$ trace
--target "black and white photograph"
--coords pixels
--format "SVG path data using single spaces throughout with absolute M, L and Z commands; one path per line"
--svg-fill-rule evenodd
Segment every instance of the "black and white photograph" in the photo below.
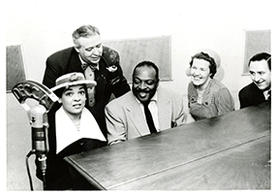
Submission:
M 1 187 L 3 191 L 96 191 L 100 190 L 113 191 L 184 191 L 228 191 L 239 192 L 244 191 L 273 192 L 273 136 L 271 68 L 273 41 L 275 7 L 272 0 L 100 0 L 47 0 L 5 0 L 1 5 L 1 74 L 1 99 L 4 109 L 1 114 L 1 159 Z

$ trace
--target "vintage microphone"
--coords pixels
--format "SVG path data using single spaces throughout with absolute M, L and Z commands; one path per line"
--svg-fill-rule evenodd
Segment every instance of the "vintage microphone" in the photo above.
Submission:
M 47 154 L 49 150 L 48 135 L 48 121 L 47 114 L 51 108 L 54 103 L 59 99 L 50 89 L 43 85 L 34 81 L 28 80 L 27 81 L 21 82 L 17 84 L 12 88 L 12 92 L 16 98 L 28 114 L 29 119 L 31 127 L 32 139 L 32 150 L 27 154 L 26 159 L 27 172 L 29 177 L 30 185 L 31 190 L 33 190 L 32 181 L 29 170 L 28 162 L 28 158 L 33 154 L 35 154 L 37 158 L 39 170 L 41 171 L 44 190 L 46 186 L 46 180 L 45 178 L 47 166 L 46 163 L 47 158 L 46 154 Z M 38 102 L 38 104 L 32 107 L 27 104 L 26 101 L 29 98 L 31 98 Z

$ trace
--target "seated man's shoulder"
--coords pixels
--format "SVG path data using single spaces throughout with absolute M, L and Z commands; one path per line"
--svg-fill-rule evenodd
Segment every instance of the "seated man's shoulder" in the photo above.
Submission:
M 71 54 L 74 49 L 74 47 L 68 47 L 70 48 L 63 49 L 56 52 L 52 54 L 48 57 L 48 60 L 53 60 L 66 57 L 70 55 L 71 55 Z
M 159 94 L 160 95 L 172 100 L 175 101 L 181 100 L 183 97 L 183 95 L 178 92 L 168 88 L 160 87 L 159 87 L 157 91 Z
M 134 98 L 133 93 L 132 95 L 132 91 L 130 91 L 121 96 L 110 101 L 106 106 L 108 108 L 112 108 L 123 107 L 128 104 L 126 103 L 131 100 L 130 99 Z
M 254 93 L 255 90 L 256 92 L 256 88 L 254 83 L 253 82 L 249 84 L 244 87 L 239 91 L 239 95 L 246 95 L 246 96 L 252 93 Z

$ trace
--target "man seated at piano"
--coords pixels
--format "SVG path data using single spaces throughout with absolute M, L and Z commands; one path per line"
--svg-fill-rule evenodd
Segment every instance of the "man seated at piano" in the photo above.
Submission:
M 107 136 L 109 145 L 150 134 L 159 132 L 163 130 L 178 126 L 186 123 L 187 115 L 184 111 L 184 97 L 159 86 L 159 68 L 152 61 L 142 61 L 134 68 L 132 78 L 132 90 L 120 97 L 109 102 L 105 109 L 105 114 L 108 134 Z
M 256 54 L 255 55 L 251 57 L 248 64 L 249 70 L 250 75 L 252 80 L 252 83 L 251 83 L 240 90 L 239 94 L 240 108 L 244 108 L 249 106 L 256 105 L 260 104 L 266 101 L 270 102 L 271 100 L 271 55 L 265 52 L 260 53 Z

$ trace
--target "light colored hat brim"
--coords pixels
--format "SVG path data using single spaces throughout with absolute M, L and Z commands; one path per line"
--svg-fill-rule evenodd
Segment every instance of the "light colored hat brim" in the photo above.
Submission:
M 213 51 L 215 50 L 208 49 L 204 48 L 206 49 L 202 49 L 199 51 L 206 53 L 211 57 L 213 58 L 216 64 L 217 68 L 219 68 L 221 64 L 221 60 L 220 57 L 217 52 Z
M 86 85 L 88 87 L 95 87 L 97 85 L 96 81 L 92 80 L 81 80 L 77 81 L 71 82 L 66 82 L 56 86 L 50 89 L 53 91 L 53 92 L 57 90 L 62 88 L 66 88 L 71 86 L 80 85 Z

